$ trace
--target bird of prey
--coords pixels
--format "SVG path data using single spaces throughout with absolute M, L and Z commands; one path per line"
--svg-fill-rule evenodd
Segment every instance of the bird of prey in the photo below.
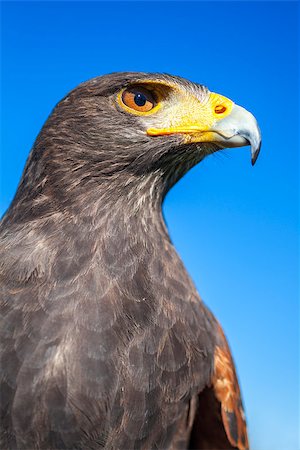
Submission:
M 212 92 L 202 85 L 165 74 L 124 72 L 97 77 L 81 84 L 58 103 L 44 125 L 35 142 L 13 201 L 2 221 L 1 226 L 1 449 L 108 449 L 112 450 L 187 449 L 247 449 L 249 445 L 240 391 L 232 357 L 226 339 L 218 322 L 202 301 L 173 246 L 163 219 L 161 205 L 168 190 L 193 166 L 207 156 L 223 148 L 250 145 L 254 164 L 260 149 L 260 132 L 254 116 L 227 98 Z

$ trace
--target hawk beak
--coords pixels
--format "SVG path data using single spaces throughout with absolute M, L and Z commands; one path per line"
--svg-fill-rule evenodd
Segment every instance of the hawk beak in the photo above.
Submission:
M 245 146 L 250 145 L 251 147 L 251 161 L 253 166 L 258 158 L 261 146 L 261 133 L 256 120 L 254 116 L 244 108 L 234 104 L 229 115 L 222 119 L 217 121 L 211 128 L 211 131 L 215 134 L 214 141 L 220 146 L 225 148 Z
M 260 152 L 261 142 L 261 134 L 255 117 L 245 109 L 235 104 L 227 98 L 215 93 L 210 93 L 209 97 L 207 102 L 200 102 L 191 96 L 179 102 L 176 111 L 174 107 L 173 113 L 169 119 L 169 123 L 164 128 L 151 128 L 147 129 L 147 134 L 151 136 L 158 136 L 176 134 L 182 134 L 185 143 L 215 143 L 221 148 L 238 147 L 251 145 L 251 157 L 252 165 L 254 165 Z

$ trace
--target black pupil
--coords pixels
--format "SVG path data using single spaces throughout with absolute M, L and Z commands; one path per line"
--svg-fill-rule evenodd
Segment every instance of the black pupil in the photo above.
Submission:
M 134 101 L 136 105 L 141 107 L 145 105 L 147 100 L 145 95 L 141 93 L 136 93 L 134 97 Z

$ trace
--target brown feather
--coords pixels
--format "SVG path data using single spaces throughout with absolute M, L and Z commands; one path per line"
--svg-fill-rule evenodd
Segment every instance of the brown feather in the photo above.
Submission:
M 227 436 L 231 444 L 235 446 L 240 450 L 247 450 L 249 445 L 248 441 L 245 415 L 242 403 L 240 391 L 234 364 L 229 347 L 222 329 L 219 325 L 220 345 L 216 345 L 214 356 L 214 372 L 212 380 L 213 389 L 217 399 L 221 404 L 221 413 L 224 426 Z

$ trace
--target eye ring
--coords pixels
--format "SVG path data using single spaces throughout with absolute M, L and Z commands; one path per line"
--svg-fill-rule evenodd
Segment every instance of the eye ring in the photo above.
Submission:
M 157 102 L 153 93 L 149 90 L 141 86 L 132 86 L 125 89 L 122 93 L 120 97 L 121 103 L 127 108 L 133 112 L 140 113 L 148 113 L 152 110 L 157 106 Z

